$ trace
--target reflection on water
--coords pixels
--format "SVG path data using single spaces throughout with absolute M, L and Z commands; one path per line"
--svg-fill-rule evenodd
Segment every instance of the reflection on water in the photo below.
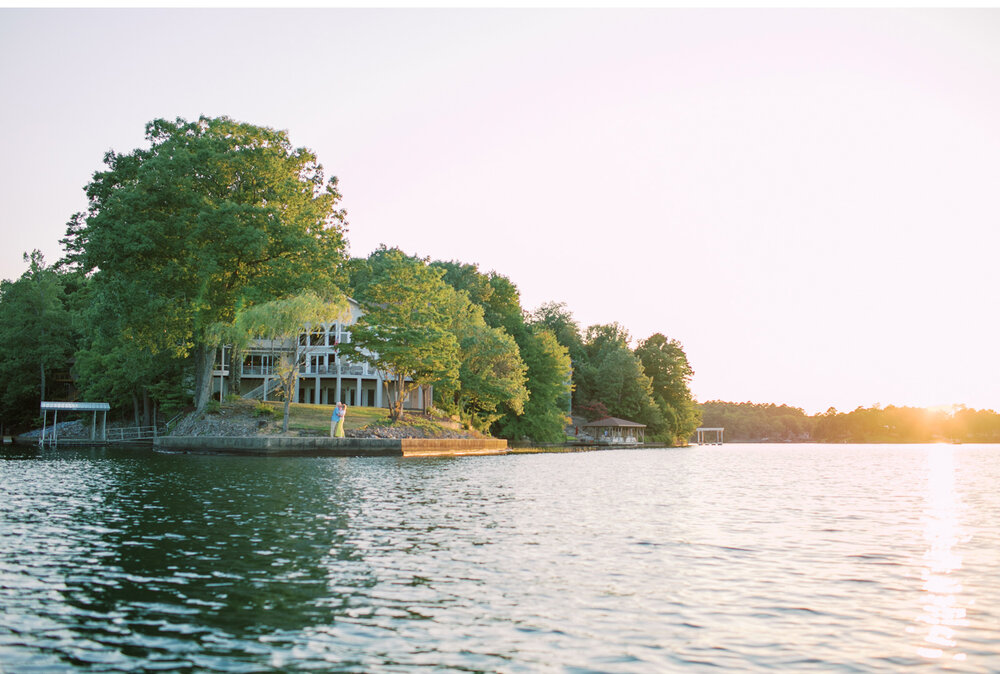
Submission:
M 955 486 L 955 460 L 953 447 L 935 445 L 927 448 L 927 499 L 923 514 L 924 535 L 928 548 L 924 556 L 925 566 L 921 571 L 922 587 L 925 593 L 922 606 L 923 611 L 918 620 L 925 628 L 919 631 L 924 641 L 916 650 L 920 656 L 931 659 L 949 659 L 963 662 L 967 656 L 959 647 L 957 629 L 969 625 L 962 595 L 963 588 L 955 573 L 962 568 L 962 556 L 958 548 L 961 543 L 967 542 L 972 538 L 961 528 L 960 515 L 962 507 Z
M 1000 660 L 1000 446 L 731 446 L 455 459 L 277 459 L 172 455 L 116 450 L 5 450 L 0 456 L 0 671 L 291 671 L 652 672 L 691 671 L 997 672 Z

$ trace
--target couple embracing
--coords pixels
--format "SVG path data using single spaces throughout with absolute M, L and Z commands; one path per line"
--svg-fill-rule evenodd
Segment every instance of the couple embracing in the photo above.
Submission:
M 344 428 L 344 421 L 347 411 L 347 406 L 342 402 L 338 402 L 334 408 L 331 417 L 330 437 L 345 437 Z

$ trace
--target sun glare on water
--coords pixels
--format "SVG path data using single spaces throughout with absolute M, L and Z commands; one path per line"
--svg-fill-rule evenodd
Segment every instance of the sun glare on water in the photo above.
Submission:
M 938 446 L 927 447 L 928 467 L 927 492 L 922 521 L 927 549 L 921 571 L 922 589 L 922 612 L 916 617 L 917 626 L 908 630 L 923 637 L 917 647 L 917 654 L 926 659 L 964 661 L 966 656 L 959 646 L 958 634 L 961 628 L 969 626 L 965 606 L 973 602 L 963 595 L 963 588 L 955 573 L 962 569 L 962 557 L 956 548 L 959 544 L 968 540 L 961 526 L 959 518 L 962 506 L 955 488 L 955 469 L 954 448 Z

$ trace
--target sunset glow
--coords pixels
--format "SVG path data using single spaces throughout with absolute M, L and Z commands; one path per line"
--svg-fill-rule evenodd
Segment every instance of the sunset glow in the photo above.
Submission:
M 691 387 L 698 399 L 787 403 L 813 413 L 875 405 L 998 407 L 1000 317 L 992 300 L 1000 283 L 1000 202 L 994 197 L 1000 180 L 1000 13 L 996 10 L 390 10 L 4 10 L 0 16 L 0 76 L 6 96 L 0 119 L 7 132 L 0 184 L 4 204 L 0 278 L 17 278 L 25 269 L 21 253 L 39 248 L 51 262 L 59 259 L 66 220 L 87 206 L 83 190 L 109 148 L 124 152 L 142 144 L 143 127 L 150 119 L 220 115 L 289 131 L 293 143 L 314 150 L 329 175 L 339 176 L 353 255 L 366 256 L 382 242 L 421 256 L 472 263 L 508 276 L 519 287 L 524 307 L 564 301 L 581 326 L 618 322 L 638 341 L 659 331 L 683 344 L 695 373 Z M 267 34 L 266 46 L 246 36 Z

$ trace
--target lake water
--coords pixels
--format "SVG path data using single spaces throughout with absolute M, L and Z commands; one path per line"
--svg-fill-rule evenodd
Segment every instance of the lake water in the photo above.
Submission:
M 0 456 L 0 672 L 94 671 L 581 672 L 761 671 L 886 672 L 913 671 L 1000 672 L 1000 446 L 727 445 L 719 447 L 435 459 L 283 459 L 159 454 L 144 450 L 4 450 Z

